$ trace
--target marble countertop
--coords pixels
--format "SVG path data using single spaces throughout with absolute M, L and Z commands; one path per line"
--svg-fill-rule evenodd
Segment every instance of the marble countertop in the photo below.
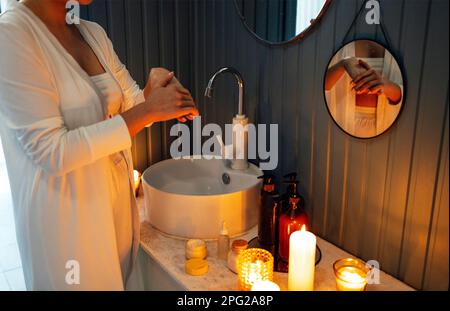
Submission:
M 185 244 L 186 240 L 174 238 L 166 235 L 151 226 L 145 219 L 145 213 L 143 197 L 141 195 L 138 200 L 141 218 L 141 247 L 155 262 L 159 264 L 164 271 L 186 290 L 195 291 L 209 290 L 232 291 L 237 290 L 237 276 L 227 268 L 226 262 L 217 258 L 217 243 L 212 241 L 207 241 L 209 272 L 202 276 L 191 276 L 185 273 L 184 268 L 185 260 Z M 332 265 L 337 260 L 342 258 L 355 257 L 317 236 L 317 243 L 322 253 L 322 259 L 316 267 L 315 276 L 315 290 L 320 291 L 331 291 L 335 290 L 335 279 Z M 368 291 L 409 291 L 414 289 L 391 276 L 381 271 L 380 278 L 380 284 L 370 284 L 366 287 Z M 287 290 L 287 273 L 274 272 L 274 281 L 280 286 L 281 290 Z M 257 227 L 240 237 L 249 241 L 257 235 Z

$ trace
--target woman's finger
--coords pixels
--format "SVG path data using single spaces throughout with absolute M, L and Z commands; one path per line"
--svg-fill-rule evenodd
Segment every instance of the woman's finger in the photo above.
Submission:
M 180 107 L 195 107 L 195 102 L 192 100 L 186 99 L 182 99 L 184 100 L 179 101 L 177 105 Z
M 178 85 L 175 85 L 175 87 L 177 91 L 178 92 L 184 95 L 188 95 L 191 96 L 190 92 L 188 92 L 190 91 L 180 85 L 176 84 Z
M 379 80 L 377 76 L 375 75 L 370 75 L 363 79 L 362 79 L 357 83 L 353 86 L 353 89 L 357 91 L 361 90 L 363 86 L 372 81 L 377 80 L 377 81 Z
M 358 62 L 361 66 L 368 70 L 372 69 L 371 68 L 369 64 L 363 60 L 359 59 Z
M 373 95 L 377 94 L 379 94 L 377 95 L 382 94 L 382 91 L 383 87 L 382 84 L 378 85 L 371 87 L 368 93 L 368 94 Z
M 353 78 L 353 83 L 356 84 L 362 79 L 375 73 L 373 70 L 368 70 L 363 73 L 359 75 L 354 79 Z
M 154 86 L 157 87 L 165 87 L 171 82 L 174 77 L 174 72 L 170 72 L 166 75 L 164 75 L 159 79 L 161 80 L 157 79 L 155 80 L 160 80 L 156 82 Z
M 197 108 L 195 107 L 184 107 L 180 109 L 180 113 L 182 113 L 181 117 L 182 116 L 191 115 L 192 117 L 193 118 L 199 115 L 199 112 Z
M 371 88 L 382 84 L 379 80 L 373 80 L 367 83 L 362 86 L 361 87 L 357 93 L 359 92 L 359 95 L 362 92 L 367 93 L 369 92 Z

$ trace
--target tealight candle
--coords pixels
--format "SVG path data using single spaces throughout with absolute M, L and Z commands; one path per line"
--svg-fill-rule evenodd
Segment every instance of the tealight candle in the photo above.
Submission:
M 336 286 L 337 290 L 342 291 L 364 291 L 366 287 L 367 283 L 367 274 L 369 270 L 362 261 L 357 259 L 347 258 L 345 259 L 341 259 L 335 262 L 333 266 L 335 274 L 336 282 Z
M 312 291 L 314 288 L 315 260 L 316 242 L 316 238 L 313 233 L 306 231 L 304 224 L 301 230 L 293 232 L 290 236 L 289 253 L 288 282 L 288 289 L 291 291 Z
M 256 248 L 252 248 L 243 251 L 239 254 L 237 267 L 238 273 L 238 286 L 239 290 L 247 291 L 251 290 L 252 286 L 259 281 L 272 281 L 273 277 L 273 267 L 274 261 L 273 257 L 271 253 L 263 249 Z
M 135 170 L 133 171 L 134 179 L 134 188 L 136 196 L 138 195 L 139 187 L 140 186 L 141 174 L 139 171 Z
M 261 280 L 254 283 L 251 289 L 251 291 L 280 291 L 280 287 L 275 283 L 267 280 L 265 281 L 264 281 Z

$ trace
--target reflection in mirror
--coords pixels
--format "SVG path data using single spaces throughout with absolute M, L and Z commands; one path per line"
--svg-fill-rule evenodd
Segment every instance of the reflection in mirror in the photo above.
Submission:
M 332 117 L 339 127 L 349 134 L 359 138 L 369 138 L 377 136 L 386 131 L 394 122 L 397 118 L 403 105 L 404 89 L 402 73 L 397 62 L 389 50 L 376 42 L 368 40 L 357 40 L 347 44 L 334 55 L 330 62 L 325 76 L 324 89 L 328 109 Z
M 260 38 L 271 43 L 277 43 L 289 41 L 296 37 L 312 26 L 329 0 L 235 0 L 235 4 L 244 20 L 244 22 L 250 30 Z

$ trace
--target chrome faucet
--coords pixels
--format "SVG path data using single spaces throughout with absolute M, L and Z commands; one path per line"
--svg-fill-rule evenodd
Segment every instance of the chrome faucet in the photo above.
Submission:
M 216 72 L 209 81 L 205 91 L 205 97 L 211 98 L 213 93 L 213 87 L 216 77 L 224 73 L 230 73 L 234 75 L 238 83 L 239 93 L 238 114 L 233 119 L 233 140 L 232 145 L 226 146 L 222 143 L 220 135 L 217 138 L 223 149 L 223 153 L 227 154 L 227 147 L 231 152 L 231 168 L 240 170 L 247 169 L 249 165 L 247 159 L 248 134 L 246 130 L 240 132 L 239 129 L 243 129 L 248 123 L 248 118 L 244 115 L 243 108 L 244 86 L 244 81 L 241 74 L 235 69 L 231 67 L 224 67 Z
M 233 74 L 237 80 L 239 88 L 239 94 L 238 111 L 238 115 L 243 115 L 243 108 L 244 86 L 244 81 L 241 74 L 235 69 L 231 67 L 224 67 L 217 71 L 211 78 L 208 83 L 207 87 L 205 91 L 205 97 L 211 98 L 213 93 L 213 87 L 216 77 L 224 73 L 228 72 Z

